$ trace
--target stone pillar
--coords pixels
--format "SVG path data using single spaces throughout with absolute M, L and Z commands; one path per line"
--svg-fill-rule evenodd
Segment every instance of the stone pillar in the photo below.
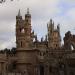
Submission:
M 1 61 L 0 64 L 0 75 L 2 72 L 1 65 Z
M 35 66 L 34 69 L 34 75 L 38 75 L 38 66 Z
M 6 64 L 3 62 L 1 62 L 1 71 L 2 75 L 6 75 Z
M 50 75 L 49 72 L 50 74 L 49 70 L 49 66 L 47 65 L 45 65 L 44 70 L 44 75 Z

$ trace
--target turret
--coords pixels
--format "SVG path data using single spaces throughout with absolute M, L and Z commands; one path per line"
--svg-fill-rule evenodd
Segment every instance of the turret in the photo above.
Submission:
M 51 35 L 54 29 L 54 23 L 51 18 L 50 21 L 48 25 L 48 30 Z
M 25 21 L 26 33 L 30 38 L 31 35 L 31 14 L 29 12 L 29 8 L 27 8 L 27 13 L 25 15 Z
M 25 23 L 27 23 L 31 25 L 31 14 L 29 12 L 29 8 L 27 8 L 27 13 L 25 15 Z
M 23 20 L 21 14 L 19 9 L 19 11 L 17 16 L 16 17 L 16 39 L 17 47 L 20 48 L 29 48 L 27 47 L 31 46 L 32 42 L 32 38 L 31 27 L 31 14 L 29 13 L 29 9 L 27 9 L 27 13 L 25 15 L 25 20 Z M 19 40 L 18 41 L 18 39 L 19 39 Z
M 18 15 L 16 17 L 16 25 L 19 25 L 21 20 L 22 20 L 22 16 L 21 15 L 20 10 L 19 8 Z
M 60 24 L 57 25 L 57 29 L 59 36 L 59 40 L 61 41 L 60 29 Z
M 48 47 L 51 48 L 56 49 L 60 47 L 61 43 L 60 30 L 59 23 L 56 30 L 55 28 L 54 30 L 54 23 L 51 18 L 50 21 L 48 25 L 47 24 L 48 32 Z

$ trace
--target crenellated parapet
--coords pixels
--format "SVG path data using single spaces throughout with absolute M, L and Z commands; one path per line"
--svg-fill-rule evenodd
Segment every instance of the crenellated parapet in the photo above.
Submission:
M 75 50 L 75 35 L 72 35 L 70 31 L 69 31 L 65 33 L 64 42 L 64 48 L 70 50 Z

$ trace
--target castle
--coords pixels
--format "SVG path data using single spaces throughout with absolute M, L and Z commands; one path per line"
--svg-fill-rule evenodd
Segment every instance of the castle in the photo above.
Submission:
M 37 35 L 34 34 L 34 30 L 32 33 L 31 24 L 31 15 L 29 11 L 29 9 L 27 9 L 27 13 L 25 15 L 25 20 L 23 20 L 21 14 L 19 9 L 19 11 L 17 16 L 16 17 L 16 48 L 14 48 L 14 49 L 10 51 L 8 50 L 0 51 L 0 75 L 75 75 L 75 35 L 72 35 L 70 31 L 68 31 L 65 35 L 64 39 L 64 43 L 63 47 L 61 44 L 60 27 L 58 23 L 56 30 L 54 27 L 54 23 L 51 18 L 48 24 L 47 23 L 47 28 L 48 32 L 46 36 L 45 35 L 45 39 L 41 38 L 41 41 L 38 40 Z

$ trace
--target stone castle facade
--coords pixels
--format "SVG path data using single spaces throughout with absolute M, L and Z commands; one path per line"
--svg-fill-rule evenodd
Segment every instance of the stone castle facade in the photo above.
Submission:
M 62 47 L 61 43 L 60 28 L 59 24 L 58 23 L 56 30 L 54 27 L 54 23 L 51 18 L 48 24 L 47 23 L 47 28 L 48 32 L 46 36 L 45 35 L 45 39 L 41 38 L 41 41 L 38 41 L 37 35 L 34 34 L 34 30 L 32 33 L 31 24 L 31 14 L 29 13 L 29 9 L 28 9 L 26 14 L 25 15 L 25 20 L 23 20 L 19 9 L 18 15 L 16 17 L 16 48 L 14 48 L 14 49 L 10 51 L 8 50 L 0 51 L 0 75 L 75 75 L 75 62 L 74 64 L 75 60 L 75 35 L 72 35 L 70 31 L 68 31 L 65 35 L 64 40 L 64 44 Z

